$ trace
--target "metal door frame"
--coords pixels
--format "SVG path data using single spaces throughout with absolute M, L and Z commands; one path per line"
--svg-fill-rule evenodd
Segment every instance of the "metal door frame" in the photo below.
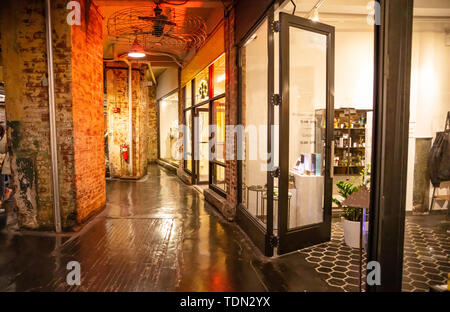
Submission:
M 277 251 L 279 255 L 290 252 L 330 240 L 331 235 L 332 201 L 332 174 L 333 167 L 331 163 L 333 134 L 334 104 L 334 27 L 282 12 L 280 16 L 280 42 L 279 49 L 280 91 L 281 95 L 279 144 L 280 166 L 279 191 L 278 214 L 278 229 L 279 243 Z M 290 53 L 289 49 L 290 45 L 289 27 L 293 27 L 325 35 L 327 39 L 326 98 L 326 130 L 324 192 L 324 209 L 323 222 L 289 230 L 288 225 L 288 211 L 289 163 L 289 104 Z

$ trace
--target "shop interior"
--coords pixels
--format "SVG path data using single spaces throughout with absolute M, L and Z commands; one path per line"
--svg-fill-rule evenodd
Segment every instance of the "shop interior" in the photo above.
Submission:
M 355 266 L 359 262 L 346 254 L 358 249 L 360 240 L 352 233 L 350 221 L 361 223 L 362 211 L 343 205 L 344 200 L 361 189 L 370 189 L 370 178 L 372 146 L 374 49 L 373 7 L 366 1 L 354 0 L 298 1 L 287 1 L 275 11 L 275 21 L 281 11 L 332 26 L 335 30 L 334 63 L 334 123 L 326 125 L 326 45 L 325 36 L 295 28 L 289 30 L 290 49 L 289 86 L 289 186 L 287 197 L 287 222 L 289 232 L 323 223 L 325 199 L 332 197 L 331 237 L 328 242 L 301 250 L 333 286 L 351 287 L 353 277 L 358 275 Z M 450 36 L 450 9 L 446 1 L 427 2 L 415 0 L 411 79 L 411 103 L 409 145 L 408 186 L 406 209 L 405 255 L 409 261 L 422 255 L 418 245 L 410 242 L 414 237 L 414 230 L 425 224 L 421 231 L 448 242 L 448 184 L 444 181 L 435 191 L 427 175 L 428 153 L 438 131 L 444 131 L 447 113 L 450 109 L 448 87 Z M 242 75 L 242 123 L 254 127 L 245 133 L 245 159 L 242 165 L 242 202 L 247 210 L 262 227 L 267 226 L 267 168 L 279 166 L 279 134 L 283 130 L 280 126 L 280 111 L 275 107 L 273 137 L 273 161 L 268 165 L 267 157 L 262 157 L 268 147 L 267 125 L 270 124 L 267 102 L 267 78 L 269 70 L 266 62 L 260 62 L 268 59 L 267 48 L 267 18 L 258 27 L 241 49 Z M 433 250 L 424 251 L 430 269 L 420 264 L 421 274 L 432 274 L 423 282 L 414 264 L 406 266 L 405 290 L 425 290 L 430 284 L 442 282 L 449 271 L 448 244 L 438 242 Z M 279 225 L 279 178 L 274 178 L 273 230 L 276 235 Z M 279 93 L 279 35 L 275 31 L 274 93 Z M 332 191 L 327 193 L 324 181 L 326 162 L 331 164 Z M 330 268 L 323 265 L 322 257 L 331 252 L 335 257 Z M 327 139 L 332 147 L 331 158 L 324 151 Z M 331 140 L 326 137 L 326 126 L 334 130 Z M 367 239 L 367 223 L 365 223 L 364 244 Z M 343 256 L 344 262 L 335 259 Z M 333 275 L 339 275 L 338 282 Z M 258 146 L 249 144 L 256 141 Z
M 450 93 L 448 89 L 448 82 L 450 78 L 450 3 L 446 1 L 429 2 L 415 0 L 414 5 L 412 43 L 410 93 L 410 105 L 408 149 L 408 161 L 404 247 L 402 291 L 427 291 L 431 285 L 438 285 L 446 283 L 450 271 L 449 246 L 450 224 L 449 214 L 450 192 L 450 176 L 446 175 L 444 169 L 438 169 L 442 175 L 437 185 L 430 183 L 434 176 L 431 170 L 440 164 L 450 163 L 450 155 L 447 153 L 438 161 L 430 157 L 433 148 L 443 133 L 450 133 Z
M 319 22 L 334 26 L 335 30 L 334 121 L 333 125 L 334 137 L 334 156 L 332 160 L 334 178 L 333 197 L 339 197 L 337 182 L 343 181 L 355 184 L 361 182 L 361 174 L 365 168 L 370 168 L 372 128 L 373 74 L 373 26 L 366 23 L 365 1 L 353 1 L 351 6 L 345 1 L 324 1 L 320 7 Z M 289 160 L 292 181 L 289 188 L 290 206 L 290 227 L 302 226 L 310 222 L 316 222 L 322 213 L 322 199 L 311 205 L 297 202 L 295 177 L 308 176 L 314 181 L 308 188 L 317 190 L 317 194 L 323 194 L 321 176 L 324 169 L 323 148 L 323 140 L 325 124 L 325 78 L 324 43 L 322 37 L 292 31 L 291 36 L 291 56 L 290 89 L 290 137 L 297 139 L 290 143 Z M 264 22 L 245 46 L 245 105 L 244 124 L 260 127 L 267 127 L 267 107 L 257 104 L 267 102 L 267 91 L 262 86 L 267 85 L 267 66 L 258 61 L 258 57 L 267 59 L 267 22 Z M 260 186 L 265 187 L 267 159 L 250 160 L 252 152 L 248 144 L 249 134 L 246 134 L 246 157 L 244 173 L 245 187 Z M 318 11 L 313 9 L 317 1 L 296 1 L 296 15 L 304 17 Z M 266 212 L 261 210 L 261 200 L 256 200 L 257 193 L 250 190 L 248 209 L 261 220 Z M 267 131 L 258 131 L 258 150 L 267 150 Z M 310 212 L 312 219 L 308 221 L 300 218 L 300 206 L 318 206 Z M 278 89 L 278 36 L 275 36 L 275 89 Z M 289 2 L 275 13 L 275 18 L 279 12 L 292 13 L 294 6 Z M 274 140 L 274 166 L 278 165 L 278 141 Z M 279 112 L 275 110 L 275 125 L 279 124 Z M 338 206 L 334 204 L 333 209 L 336 216 L 341 212 Z M 300 48 L 309 45 L 313 48 L 307 49 Z M 276 137 L 279 129 L 274 129 Z M 298 186 L 304 182 L 297 181 Z

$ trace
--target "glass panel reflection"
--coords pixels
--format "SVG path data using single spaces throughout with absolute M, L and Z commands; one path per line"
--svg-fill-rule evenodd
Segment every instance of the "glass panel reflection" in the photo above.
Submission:
M 265 225 L 267 217 L 267 205 L 264 201 L 264 197 L 267 192 L 267 134 L 268 118 L 267 79 L 268 75 L 267 34 L 267 21 L 266 19 L 253 35 L 249 38 L 247 42 L 241 50 L 242 78 L 243 79 L 242 90 L 242 123 L 246 129 L 244 137 L 244 152 L 242 164 L 242 200 L 248 211 Z
M 192 111 L 188 109 L 185 113 L 185 120 L 186 126 L 185 130 L 184 141 L 185 163 L 186 169 L 192 172 L 192 143 L 191 139 L 192 131 L 192 121 L 191 117 Z
M 289 88 L 290 92 L 289 103 L 289 164 L 290 168 L 289 175 L 289 192 L 288 225 L 289 229 L 323 222 L 325 156 L 326 104 L 327 58 L 326 54 L 327 48 L 327 36 L 301 29 L 290 27 L 290 51 Z
M 212 184 L 216 187 L 224 191 L 225 192 L 226 191 L 225 174 L 225 167 L 221 165 L 215 164 L 213 164 L 212 180 Z
M 209 182 L 209 104 L 206 104 L 194 109 L 196 113 L 195 120 L 197 130 L 195 135 L 196 153 L 199 166 L 198 167 L 198 174 L 199 182 Z

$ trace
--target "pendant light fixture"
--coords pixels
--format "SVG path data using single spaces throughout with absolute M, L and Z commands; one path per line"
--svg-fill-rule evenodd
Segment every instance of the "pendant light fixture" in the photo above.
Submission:
M 139 43 L 136 37 L 134 41 L 134 42 L 128 54 L 129 57 L 134 58 L 141 58 L 146 56 L 146 54 L 143 48 Z

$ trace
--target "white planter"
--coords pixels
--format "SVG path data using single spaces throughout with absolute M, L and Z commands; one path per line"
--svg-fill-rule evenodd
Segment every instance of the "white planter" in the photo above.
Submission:
M 346 220 L 346 219 L 342 218 L 343 227 L 344 231 L 344 240 L 346 244 L 347 245 L 352 248 L 360 248 L 360 222 Z M 365 222 L 365 231 L 367 231 L 368 227 L 368 222 Z

